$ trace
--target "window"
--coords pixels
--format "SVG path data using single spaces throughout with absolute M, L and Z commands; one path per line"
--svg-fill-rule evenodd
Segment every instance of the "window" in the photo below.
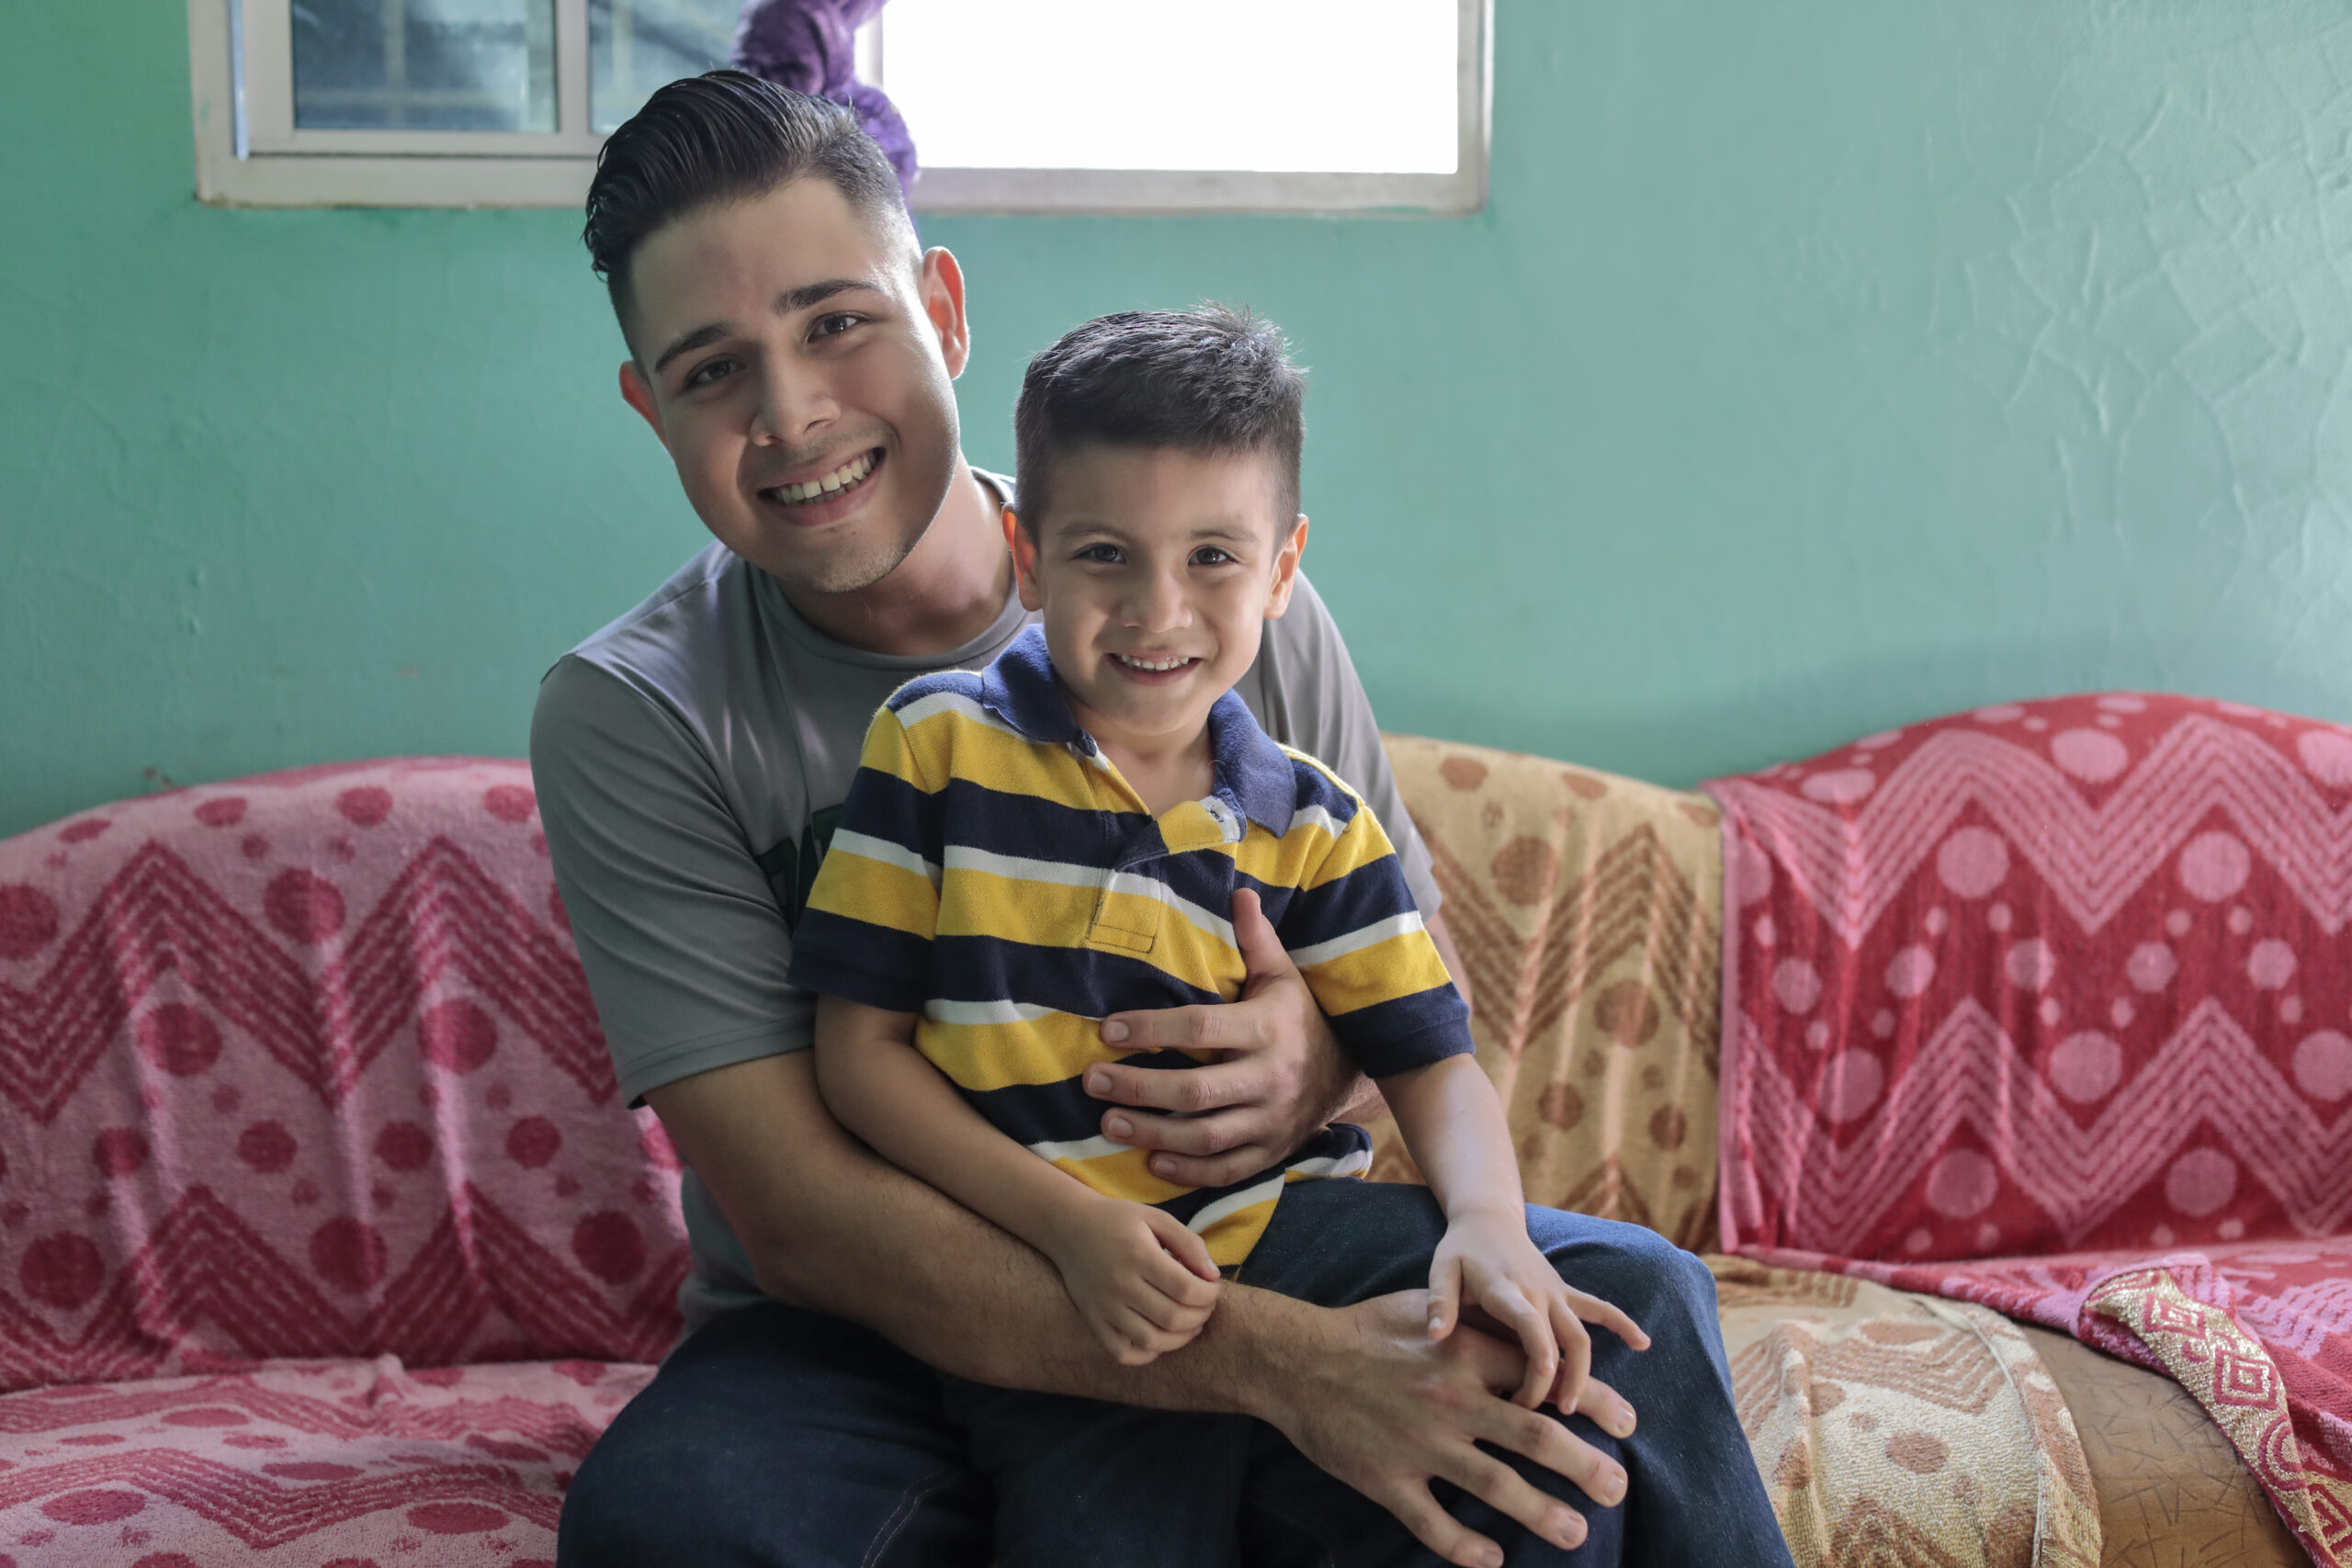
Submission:
M 896 0 L 859 38 L 860 76 L 889 93 L 907 120 L 925 170 L 912 195 L 917 211 L 1476 210 L 1485 197 L 1490 0 Z M 726 62 L 741 0 L 189 0 L 198 195 L 209 202 L 262 205 L 577 206 L 602 140 L 663 83 Z

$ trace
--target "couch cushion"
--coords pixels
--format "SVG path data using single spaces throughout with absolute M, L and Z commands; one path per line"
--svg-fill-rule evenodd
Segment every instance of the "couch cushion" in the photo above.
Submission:
M 1430 847 L 1444 901 L 1443 914 L 1466 966 L 1479 1060 L 1504 1095 L 1530 1201 L 1645 1224 L 1689 1247 L 1713 1236 L 1719 898 L 1718 811 L 1704 798 L 1521 754 L 1394 735 L 1386 742 L 1405 800 Z M 1376 1177 L 1398 1180 L 1414 1175 L 1391 1121 L 1376 1123 Z
M 401 1356 L 420 1365 L 564 1357 L 649 1361 L 664 1352 L 679 1329 L 673 1292 L 685 1267 L 674 1157 L 650 1114 L 624 1111 L 554 890 L 526 768 L 508 761 L 413 759 L 301 770 L 122 802 L 0 843 L 0 1388 L 197 1371 L 274 1357 Z
M 1712 1256 L 1737 1410 L 1798 1568 L 1855 1562 L 1937 1564 L 1940 1568 L 2085 1568 L 2102 1561 L 2100 1519 L 2088 1468 L 2064 1399 L 2018 1325 L 1981 1307 L 1892 1291 L 1867 1281 Z
M 2101 1561 L 2110 1568 L 2305 1568 L 2310 1561 L 2220 1431 L 2199 1404 L 2175 1382 L 2035 1325 L 2020 1325 L 2068 1404 L 2098 1498 L 2103 1541 Z
M 413 1561 L 442 1568 L 551 1568 L 560 1500 L 578 1462 L 616 1412 L 651 1378 L 652 1367 L 578 1361 L 518 1363 L 411 1371 L 390 1355 L 368 1361 L 279 1362 L 240 1373 L 51 1388 L 0 1398 L 0 1539 L 16 1568 L 76 1568 L 101 1562 L 133 1568 L 194 1568 L 195 1564 L 318 1565 Z

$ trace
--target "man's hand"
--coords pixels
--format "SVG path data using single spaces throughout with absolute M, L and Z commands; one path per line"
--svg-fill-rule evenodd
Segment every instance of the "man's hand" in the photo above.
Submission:
M 1222 1058 L 1189 1071 L 1101 1064 L 1087 1069 L 1087 1093 L 1139 1111 L 1112 1110 L 1102 1120 L 1102 1135 L 1125 1145 L 1159 1151 L 1148 1162 L 1154 1176 L 1187 1187 L 1224 1186 L 1279 1163 L 1352 1097 L 1360 1077 L 1344 1057 L 1317 1005 L 1252 893 L 1244 889 L 1234 894 L 1233 927 L 1248 976 L 1237 1002 L 1116 1013 L 1102 1021 L 1102 1041 L 1124 1051 L 1205 1050 L 1224 1053 Z
M 1571 1550 L 1587 1537 L 1584 1516 L 1532 1485 L 1510 1466 L 1475 1446 L 1482 1441 L 1525 1457 L 1576 1483 L 1603 1507 L 1622 1503 L 1627 1482 L 1622 1467 L 1554 1419 L 1498 1396 L 1522 1382 L 1523 1359 L 1514 1348 L 1465 1323 L 1441 1342 L 1428 1338 L 1429 1302 L 1426 1292 L 1408 1291 L 1318 1315 L 1318 1333 L 1272 1382 L 1261 1416 L 1276 1426 L 1309 1460 L 1394 1514 L 1429 1549 L 1463 1568 L 1500 1568 L 1504 1559 L 1498 1544 L 1460 1524 L 1434 1500 L 1429 1483 L 1441 1478 L 1471 1493 L 1546 1540 Z M 1572 1406 L 1621 1440 L 1634 1429 L 1634 1411 L 1612 1389 L 1589 1376 Z
M 1201 1238 L 1169 1213 L 1148 1205 L 1091 1195 L 1057 1224 L 1046 1247 L 1076 1307 L 1095 1337 L 1123 1366 L 1140 1366 L 1192 1342 L 1216 1305 L 1220 1278 Z

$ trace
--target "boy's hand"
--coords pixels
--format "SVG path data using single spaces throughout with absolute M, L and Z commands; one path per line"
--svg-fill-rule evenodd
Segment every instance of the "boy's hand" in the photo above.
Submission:
M 1514 1402 L 1531 1409 L 1548 1399 L 1565 1412 L 1576 1409 L 1583 1394 L 1592 1359 L 1586 1322 L 1611 1329 L 1636 1350 L 1648 1348 L 1648 1337 L 1619 1308 L 1567 1286 L 1528 1235 L 1523 1211 L 1516 1206 L 1473 1212 L 1453 1220 L 1434 1254 L 1430 1288 L 1428 1332 L 1431 1341 L 1445 1339 L 1457 1324 L 1463 1305 L 1473 1303 L 1522 1342 L 1527 1366 Z
M 1092 1197 L 1076 1207 L 1048 1251 L 1080 1314 L 1105 1348 L 1124 1365 L 1139 1366 L 1191 1342 L 1209 1317 L 1218 1298 L 1219 1276 L 1201 1238 L 1167 1213 L 1138 1202 Z

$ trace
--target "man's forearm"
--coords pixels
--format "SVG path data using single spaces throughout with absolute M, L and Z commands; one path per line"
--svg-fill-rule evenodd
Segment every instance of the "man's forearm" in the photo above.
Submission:
M 1142 1368 L 1121 1368 L 1086 1329 L 1051 1263 L 1025 1244 L 878 1157 L 851 1138 L 824 1110 L 806 1052 L 726 1067 L 656 1089 L 648 1095 L 679 1147 L 717 1199 L 770 1295 L 869 1325 L 931 1366 L 979 1382 L 1157 1407 L 1257 1414 L 1283 1348 L 1310 1332 L 1317 1308 L 1230 1284 L 1198 1340 Z

